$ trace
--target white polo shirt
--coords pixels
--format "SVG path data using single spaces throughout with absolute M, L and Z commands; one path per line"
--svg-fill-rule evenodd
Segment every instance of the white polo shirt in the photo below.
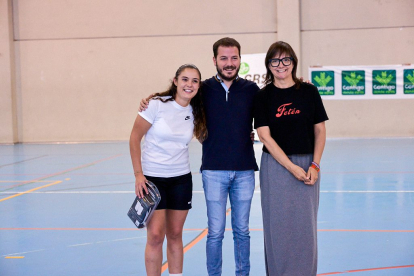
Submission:
M 137 113 L 152 125 L 146 134 L 141 153 L 142 168 L 145 175 L 159 177 L 171 177 L 183 175 L 189 173 L 190 171 L 188 146 L 193 136 L 194 122 L 191 105 L 183 107 L 174 101 L 168 101 L 164 103 L 159 100 L 151 100 L 148 107 L 145 111 Z M 162 98 L 170 98 L 168 96 Z

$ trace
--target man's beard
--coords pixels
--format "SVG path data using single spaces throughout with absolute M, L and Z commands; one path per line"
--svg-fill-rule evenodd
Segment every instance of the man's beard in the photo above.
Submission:
M 230 66 L 224 67 L 221 71 L 216 65 L 217 72 L 219 76 L 222 80 L 229 81 L 231 81 L 235 79 L 238 75 L 239 69 L 240 71 L 240 65 L 237 69 L 235 66 Z M 224 74 L 223 75 L 223 70 L 227 70 L 225 69 L 236 69 L 234 76 L 228 77 Z

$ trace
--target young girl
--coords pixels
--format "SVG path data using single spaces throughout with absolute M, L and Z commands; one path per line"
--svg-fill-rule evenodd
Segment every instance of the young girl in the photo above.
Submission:
M 167 240 L 167 257 L 170 275 L 182 275 L 183 263 L 183 249 L 182 234 L 184 222 L 191 207 L 192 195 L 192 178 L 190 170 L 188 147 L 193 135 L 200 141 L 204 140 L 207 134 L 204 113 L 199 90 L 201 83 L 201 73 L 195 65 L 186 64 L 179 67 L 169 89 L 165 93 L 156 94 L 145 111 L 139 112 L 135 121 L 130 138 L 130 151 L 135 178 L 135 191 L 137 196 L 141 197 L 148 192 L 145 184 L 147 180 L 152 181 L 160 191 L 161 200 L 157 208 L 147 226 L 147 240 L 145 254 L 146 271 L 148 276 L 160 276 L 162 264 L 162 247 L 165 236 Z M 141 150 L 141 140 L 145 134 L 146 137 Z

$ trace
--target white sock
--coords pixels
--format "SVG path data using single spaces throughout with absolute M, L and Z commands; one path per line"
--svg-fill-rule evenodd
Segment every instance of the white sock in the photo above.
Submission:
M 171 274 L 170 272 L 169 276 L 182 276 L 183 274 L 182 273 L 176 274 Z

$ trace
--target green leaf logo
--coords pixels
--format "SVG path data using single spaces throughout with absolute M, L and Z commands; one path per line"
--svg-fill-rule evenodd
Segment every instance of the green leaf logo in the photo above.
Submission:
M 414 72 L 412 76 L 408 74 L 406 77 L 414 86 Z
M 248 63 L 244 62 L 242 62 L 240 66 L 239 74 L 242 75 L 244 75 L 248 73 L 250 69 L 250 65 L 249 67 Z
M 318 90 L 320 95 L 331 95 L 331 96 L 335 94 L 335 72 L 330 70 L 325 70 L 327 71 L 312 71 L 311 73 L 311 77 L 312 83 L 316 86 Z
M 365 95 L 365 70 L 354 70 L 348 71 L 344 70 L 343 72 L 342 70 L 342 95 Z
M 373 70 L 372 73 L 372 93 L 375 95 L 385 95 L 396 94 L 397 89 L 396 80 L 396 70 L 388 70 L 384 69 L 382 70 Z
M 381 72 L 381 76 L 379 75 L 378 74 L 375 78 L 379 83 L 383 85 L 387 85 L 393 78 L 393 76 L 394 75 L 390 74 L 388 76 L 386 71 L 382 71 L 384 72 Z
M 404 69 L 404 74 L 403 72 L 404 78 L 404 94 L 414 94 L 414 68 L 412 69 Z
M 345 76 L 344 79 L 352 86 L 357 86 L 357 85 L 361 79 L 362 79 L 364 78 L 360 75 L 356 75 L 356 72 L 351 72 L 349 76 Z
M 317 76 L 313 79 L 320 85 L 318 86 L 325 86 L 323 87 L 327 86 L 327 84 L 333 79 L 329 76 L 326 77 L 326 73 L 324 72 L 323 72 L 319 75 L 321 76 Z

